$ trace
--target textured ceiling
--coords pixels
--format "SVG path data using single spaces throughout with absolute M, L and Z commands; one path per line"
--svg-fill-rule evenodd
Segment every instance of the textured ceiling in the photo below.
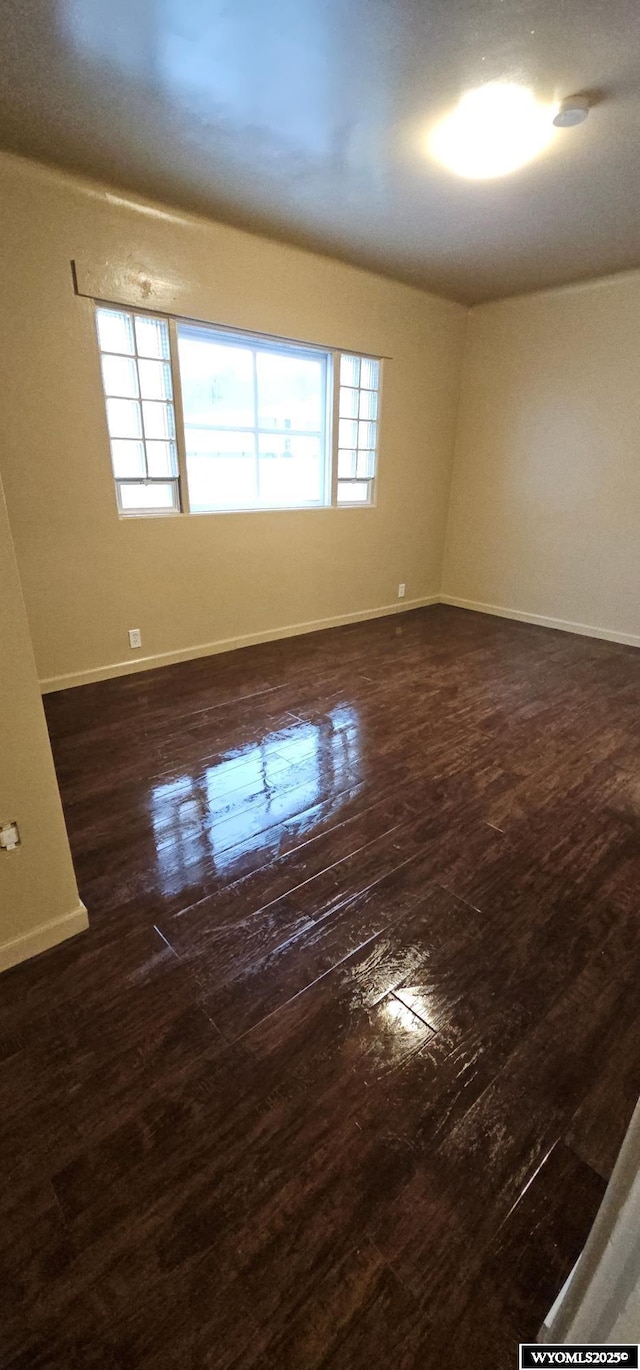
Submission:
M 468 303 L 640 265 L 640 0 L 4 0 L 0 10 L 0 144 L 10 149 L 378 270 Z M 524 81 L 544 100 L 585 90 L 594 94 L 594 108 L 584 126 L 556 132 L 549 150 L 531 165 L 501 180 L 467 183 L 438 167 L 425 153 L 426 133 L 466 89 L 497 78 Z

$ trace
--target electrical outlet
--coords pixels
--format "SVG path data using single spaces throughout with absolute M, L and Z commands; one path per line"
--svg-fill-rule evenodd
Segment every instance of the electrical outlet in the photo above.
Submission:
M 9 851 L 13 850 L 20 845 L 20 836 L 18 826 L 15 820 L 0 827 L 0 849 Z
M 405 583 L 399 583 L 397 594 L 398 598 L 405 598 Z
M 141 630 L 138 628 L 128 630 L 129 644 L 131 649 L 141 648 L 142 643 L 141 638 Z

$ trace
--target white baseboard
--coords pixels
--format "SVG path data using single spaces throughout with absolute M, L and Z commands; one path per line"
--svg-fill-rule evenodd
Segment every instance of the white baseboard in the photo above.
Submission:
M 258 644 L 400 613 L 438 603 L 440 598 L 438 594 L 306 622 L 286 625 L 277 628 L 196 645 L 188 648 L 115 662 L 81 671 L 48 677 L 40 680 L 40 688 L 44 694 L 59 690 L 164 666 Z
M 441 603 L 472 611 L 524 622 L 557 630 L 609 641 L 640 648 L 640 634 L 629 634 L 553 617 L 549 617 L 486 603 L 473 601 L 441 593 L 440 599 Z
M 42 952 L 47 950 L 87 929 L 89 925 L 87 910 L 81 902 L 77 908 L 68 914 L 39 926 L 29 932 L 0 945 L 0 973 Z
M 640 634 L 628 634 L 557 618 L 540 615 L 445 594 L 432 595 L 301 623 L 291 624 L 268 630 L 209 642 L 178 650 L 119 661 L 80 671 L 42 678 L 39 684 L 43 694 L 181 662 L 226 652 L 244 647 L 396 614 L 441 603 L 464 609 L 640 648 Z

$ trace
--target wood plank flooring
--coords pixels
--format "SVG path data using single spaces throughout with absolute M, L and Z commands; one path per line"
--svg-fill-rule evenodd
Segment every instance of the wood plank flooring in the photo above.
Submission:
M 90 931 L 0 979 L 0 1365 L 7 1370 L 285 1370 L 515 1366 L 517 1341 L 532 1338 L 585 1241 L 640 1088 L 640 656 L 631 649 L 440 606 L 50 695 L 45 705 L 81 893 L 90 911 Z

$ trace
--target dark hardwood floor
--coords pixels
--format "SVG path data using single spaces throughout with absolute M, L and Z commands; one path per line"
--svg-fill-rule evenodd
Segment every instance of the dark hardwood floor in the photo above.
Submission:
M 517 1342 L 532 1338 L 585 1241 L 640 1088 L 640 657 L 634 649 L 438 607 L 54 694 L 45 704 L 80 888 L 92 918 L 90 931 L 0 979 L 0 1365 L 13 1369 L 281 1370 L 515 1366 Z

